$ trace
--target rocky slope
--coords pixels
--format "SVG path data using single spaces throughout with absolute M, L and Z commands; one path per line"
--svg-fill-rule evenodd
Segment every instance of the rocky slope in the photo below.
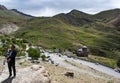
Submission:
M 17 66 L 17 75 L 14 79 L 14 77 L 8 78 L 8 73 L 7 68 L 4 68 L 4 71 L 3 69 L 1 73 L 0 71 L 0 82 L 3 83 L 51 83 L 50 76 L 48 72 L 47 72 L 43 66 L 39 65 L 31 65 L 33 66 L 29 66 L 24 68 L 20 68 L 20 70 Z

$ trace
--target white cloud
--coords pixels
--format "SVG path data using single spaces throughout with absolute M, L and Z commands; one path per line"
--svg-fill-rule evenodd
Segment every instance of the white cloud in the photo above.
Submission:
M 0 3 L 6 3 L 12 1 L 10 0 L 0 0 Z
M 51 16 L 55 14 L 57 12 L 52 9 L 48 8 L 43 8 L 45 9 L 35 10 L 31 11 L 33 12 L 29 11 L 28 12 L 35 16 Z
M 31 10 L 26 10 L 26 13 L 28 13 L 34 16 L 53 16 L 60 13 L 67 13 L 69 11 L 63 11 L 65 10 L 61 11 L 63 10 L 58 10 L 50 8 L 46 8 L 48 7 L 38 10 L 33 10 L 31 13 Z
M 53 2 L 57 2 L 54 0 L 28 0 L 29 3 L 36 4 L 46 3 L 51 2 L 49 3 Z
M 120 0 L 111 0 L 111 6 L 115 8 L 120 8 Z
M 0 3 L 4 3 L 2 4 L 5 5 L 9 10 L 9 8 L 12 9 L 17 9 L 21 11 L 22 12 L 26 12 L 24 13 L 30 14 L 36 16 L 52 16 L 59 13 L 65 13 L 73 9 L 75 9 L 88 13 L 92 13 L 92 14 L 105 10 L 116 8 L 120 8 L 120 0 L 0 0 Z

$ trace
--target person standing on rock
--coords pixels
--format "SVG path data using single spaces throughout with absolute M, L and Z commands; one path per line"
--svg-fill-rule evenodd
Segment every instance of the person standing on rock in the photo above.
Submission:
M 15 64 L 15 58 L 17 54 L 17 51 L 15 49 L 15 45 L 12 45 L 11 48 L 10 52 L 9 50 L 9 55 L 7 56 L 7 60 L 9 73 L 9 77 L 13 76 L 12 75 L 12 70 L 15 78 L 16 75 L 16 71 Z

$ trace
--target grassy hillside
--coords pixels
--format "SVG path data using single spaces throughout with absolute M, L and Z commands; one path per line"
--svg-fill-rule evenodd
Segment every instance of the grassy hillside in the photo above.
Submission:
M 82 26 L 76 26 L 78 27 L 68 24 L 67 24 L 60 20 L 55 18 L 35 18 L 28 22 L 28 28 L 17 32 L 17 37 L 22 37 L 29 40 L 29 42 L 42 46 L 46 48 L 57 48 L 64 49 L 75 50 L 79 48 L 84 45 L 88 46 L 89 49 L 92 54 L 107 57 L 111 57 L 109 58 L 116 57 L 117 59 L 118 55 L 118 54 L 115 53 L 118 52 L 120 48 L 119 45 L 120 47 L 119 39 L 120 41 L 120 33 L 113 28 L 115 27 L 112 27 L 103 23 L 99 22 L 94 22 L 90 24 L 85 24 Z
M 14 9 L 10 10 L 9 10 L 5 7 L 0 5 L 0 27 L 4 24 L 8 23 L 12 23 L 16 24 L 20 26 L 24 25 L 25 26 L 26 21 L 32 18 L 32 16 L 24 14 Z
M 114 26 L 113 24 L 110 24 L 110 21 L 116 18 L 120 12 L 119 13 L 119 9 L 115 9 L 115 10 L 104 11 L 95 15 L 90 15 L 80 11 L 74 10 L 69 13 L 65 14 L 60 14 L 53 17 L 33 17 L 29 19 L 24 18 L 24 14 L 21 15 L 9 10 L 0 10 L 0 25 L 1 25 L 7 22 L 14 23 L 15 23 L 19 26 L 25 27 L 20 29 L 18 29 L 20 30 L 13 34 L 11 34 L 18 38 L 22 38 L 27 40 L 32 44 L 41 46 L 45 48 L 51 49 L 58 48 L 61 50 L 65 50 L 66 49 L 72 51 L 74 51 L 84 45 L 88 46 L 89 50 L 89 53 L 93 55 L 106 57 L 109 58 L 116 60 L 120 57 L 120 42 L 119 44 L 120 38 L 120 33 L 118 29 L 117 31 L 118 26 Z
M 114 9 L 110 10 L 106 10 L 94 15 L 96 17 L 99 19 L 103 19 L 101 20 L 107 22 L 115 18 L 120 15 L 120 9 Z
M 95 20 L 92 15 L 88 14 L 85 13 L 77 10 L 72 10 L 72 11 L 66 14 L 62 13 L 55 16 L 52 18 L 56 18 L 66 23 L 67 24 L 73 25 L 76 26 L 81 26 L 85 24 L 89 24 L 93 22 Z
M 51 18 L 36 18 L 32 19 L 30 22 L 29 20 L 28 27 L 30 28 L 28 28 L 23 31 L 22 30 L 18 32 L 17 31 L 17 36 L 19 37 L 23 37 L 29 39 L 29 42 L 39 45 L 40 45 L 47 48 L 55 48 L 53 47 L 64 49 L 71 48 L 71 46 L 75 46 L 72 44 L 77 44 L 75 45 L 76 47 L 78 43 L 79 46 L 79 41 L 77 40 L 75 36 L 80 32 L 79 28 L 77 28 L 73 26 L 68 25 L 64 23 L 59 20 Z

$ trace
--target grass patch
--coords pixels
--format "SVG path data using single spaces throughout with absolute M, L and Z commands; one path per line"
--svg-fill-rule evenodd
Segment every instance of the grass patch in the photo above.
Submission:
M 114 68 L 116 67 L 116 61 L 113 59 L 103 57 L 97 56 L 89 55 L 88 59 L 89 61 L 96 62 L 109 67 Z

